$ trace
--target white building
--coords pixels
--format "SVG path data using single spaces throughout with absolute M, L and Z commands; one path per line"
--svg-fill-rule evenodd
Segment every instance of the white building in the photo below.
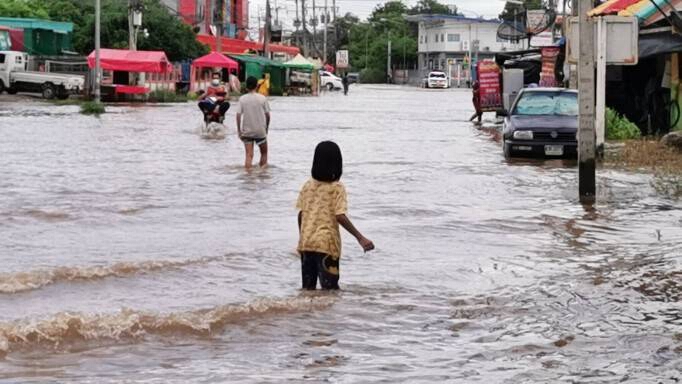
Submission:
M 444 70 L 448 68 L 448 62 L 461 65 L 465 57 L 482 59 L 494 57 L 495 53 L 509 51 L 523 50 L 527 45 L 524 40 L 514 43 L 497 38 L 497 31 L 501 22 L 497 20 L 492 20 L 469 18 L 463 16 L 441 15 L 415 15 L 406 17 L 408 21 L 418 23 L 418 44 L 419 70 L 425 72 L 431 70 Z

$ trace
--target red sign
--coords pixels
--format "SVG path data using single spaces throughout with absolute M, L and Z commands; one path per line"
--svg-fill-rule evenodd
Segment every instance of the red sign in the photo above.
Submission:
M 558 56 L 560 52 L 560 48 L 556 47 L 547 47 L 542 49 L 542 67 L 539 86 L 544 87 L 558 87 L 558 81 L 556 77 L 555 72 L 557 61 Z
M 489 112 L 496 111 L 503 108 L 502 103 L 500 79 L 500 69 L 494 61 L 482 61 L 477 64 L 477 77 L 479 81 L 480 107 L 482 112 Z

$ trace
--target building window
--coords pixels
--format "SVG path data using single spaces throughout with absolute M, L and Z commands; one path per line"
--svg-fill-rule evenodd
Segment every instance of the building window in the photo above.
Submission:
M 460 40 L 460 34 L 449 34 L 447 35 L 448 39 L 448 42 L 459 42 Z
M 434 40 L 437 44 L 438 40 L 438 34 L 435 34 L 434 36 Z
M 428 43 L 428 35 L 424 35 L 424 43 Z
M 445 42 L 444 35 L 445 34 L 441 34 L 440 36 L 440 40 L 441 42 Z

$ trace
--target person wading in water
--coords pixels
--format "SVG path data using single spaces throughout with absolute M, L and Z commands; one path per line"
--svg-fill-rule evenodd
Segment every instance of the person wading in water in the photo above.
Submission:
M 261 157 L 259 163 L 260 167 L 266 167 L 268 160 L 268 151 L 267 136 L 269 129 L 271 115 L 270 114 L 270 107 L 266 97 L 256 92 L 258 81 L 256 78 L 251 76 L 246 79 L 246 86 L 248 93 L 240 97 L 236 114 L 237 132 L 245 147 L 245 167 L 247 170 L 252 168 L 252 164 L 254 153 L 254 146 L 258 145 Z

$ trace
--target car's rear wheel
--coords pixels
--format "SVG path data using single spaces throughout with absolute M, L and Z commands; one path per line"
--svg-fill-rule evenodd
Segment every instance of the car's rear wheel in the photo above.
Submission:
M 55 88 L 52 84 L 48 83 L 44 83 L 42 87 L 42 95 L 44 99 L 48 99 L 49 100 L 54 98 L 56 94 L 56 92 Z
M 327 88 L 329 91 L 333 91 L 334 87 L 334 85 L 330 82 L 331 83 L 327 83 Z

